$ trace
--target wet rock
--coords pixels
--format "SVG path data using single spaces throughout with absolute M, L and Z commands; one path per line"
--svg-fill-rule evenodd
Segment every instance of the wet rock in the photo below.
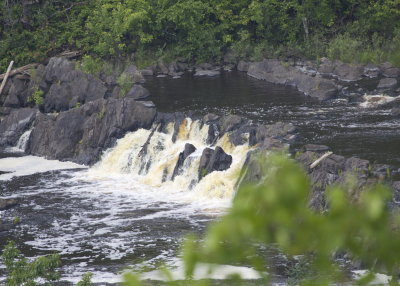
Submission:
M 98 160 L 102 150 L 113 145 L 116 140 L 124 136 L 126 132 L 135 131 L 140 128 L 150 129 L 156 114 L 155 108 L 145 106 L 142 102 L 129 98 L 118 99 L 110 98 L 106 100 L 101 99 L 88 103 L 81 107 L 62 112 L 58 115 L 41 114 L 37 117 L 28 146 L 28 151 L 32 154 L 60 160 L 68 160 L 83 164 L 92 164 Z
M 129 76 L 129 77 L 133 83 L 144 83 L 145 81 L 144 77 L 134 64 L 131 64 L 127 66 L 123 72 L 125 74 Z
M 397 85 L 397 80 L 393 78 L 385 78 L 380 80 L 378 85 L 377 88 L 380 89 L 394 89 Z
M 262 62 L 252 63 L 249 68 L 248 75 L 258 79 L 265 80 L 272 83 L 288 85 L 296 87 L 300 91 L 307 95 L 322 101 L 334 98 L 337 94 L 337 86 L 332 81 L 317 77 L 313 77 L 305 74 L 298 70 L 294 67 L 282 65 L 280 61 L 276 60 L 263 60 Z
M 398 204 L 400 204 L 400 181 L 394 181 L 396 182 L 392 182 L 393 198 L 394 202 Z
M 237 66 L 237 70 L 243 72 L 248 72 L 250 64 L 249 62 L 241 61 L 240 60 Z
M 18 203 L 19 202 L 15 199 L 1 199 L 0 197 L 0 210 L 5 210 L 13 207 L 17 205 Z
M 221 133 L 218 125 L 216 124 L 210 124 L 209 127 L 208 132 L 208 136 L 206 142 L 208 145 L 212 145 L 216 142 L 219 137 Z
M 169 71 L 167 66 L 163 61 L 159 61 L 157 64 L 157 68 L 156 66 L 158 72 L 165 75 L 168 75 Z
M 5 146 L 14 146 L 22 134 L 31 127 L 32 124 L 35 119 L 37 113 L 37 109 L 31 108 L 23 108 L 19 109 L 15 109 L 11 110 L 9 114 L 0 122 L 0 146 L 4 147 Z
M 155 74 L 155 68 L 146 68 L 141 70 L 140 71 L 143 76 L 151 76 Z
M 244 121 L 245 120 L 241 117 L 236 115 L 229 115 L 221 118 L 221 130 L 223 134 L 235 130 L 233 129 L 237 129 Z
M 330 148 L 328 146 L 322 145 L 310 144 L 308 144 L 304 146 L 304 150 L 306 151 L 315 152 L 325 152 L 330 151 Z
M 297 132 L 297 128 L 290 123 L 277 122 L 277 123 L 269 125 L 259 125 L 254 129 L 250 132 L 249 141 L 250 146 L 253 146 L 257 144 L 261 144 L 266 145 L 264 144 L 270 145 L 271 141 L 265 143 L 265 139 L 279 139 L 279 141 L 283 142 L 285 137 L 290 134 L 293 134 Z
M 189 155 L 190 155 L 197 150 L 196 149 L 195 146 L 189 143 L 186 143 L 183 151 L 179 155 L 178 160 L 173 172 L 172 179 L 170 180 L 174 180 L 174 178 L 182 173 L 182 169 L 184 162 Z
M 393 67 L 389 68 L 388 68 L 383 71 L 383 75 L 386 77 L 392 78 L 396 78 L 400 77 L 400 68 L 396 68 Z
M 205 123 L 209 123 L 215 121 L 217 121 L 220 117 L 218 115 L 210 113 L 206 114 L 203 118 L 203 122 Z
M 220 71 L 218 70 L 196 70 L 196 71 L 194 75 L 195 76 L 206 76 L 213 77 L 219 75 L 220 75 Z
M 374 78 L 378 77 L 381 73 L 381 70 L 379 66 L 377 65 L 369 64 L 364 67 L 364 74 L 365 76 L 370 78 Z
M 396 107 L 398 108 L 393 108 L 391 111 L 391 115 L 395 117 L 400 118 L 400 107 Z
M 142 86 L 137 84 L 135 84 L 129 91 L 126 95 L 127 98 L 132 98 L 136 100 L 141 100 L 145 99 L 150 96 L 150 94 L 148 90 Z
M 215 150 L 208 148 L 204 149 L 200 160 L 199 171 L 199 180 L 206 176 L 214 171 L 223 171 L 229 169 L 232 162 L 232 156 L 228 155 L 224 151 L 221 147 L 217 146 Z

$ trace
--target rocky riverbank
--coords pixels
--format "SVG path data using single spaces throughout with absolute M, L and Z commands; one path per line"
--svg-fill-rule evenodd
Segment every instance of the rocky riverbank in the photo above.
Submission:
M 135 85 L 123 95 L 121 87 L 117 82 L 117 74 L 93 76 L 75 68 L 75 62 L 63 58 L 52 58 L 47 65 L 40 65 L 29 77 L 25 75 L 16 75 L 7 84 L 2 100 L 0 131 L 0 148 L 15 146 L 25 131 L 32 130 L 28 136 L 25 153 L 41 156 L 51 159 L 66 160 L 88 165 L 92 165 L 97 162 L 104 151 L 112 146 L 127 133 L 143 128 L 151 131 L 147 143 L 155 132 L 167 133 L 172 125 L 173 130 L 172 141 L 176 140 L 189 118 L 208 126 L 207 144 L 212 148 L 203 149 L 197 173 L 199 180 L 210 173 L 228 169 L 233 161 L 228 151 L 214 144 L 226 137 L 230 145 L 237 146 L 248 144 L 252 150 L 248 155 L 246 180 L 258 181 L 262 175 L 257 165 L 258 154 L 267 152 L 273 149 L 290 149 L 291 144 L 296 141 L 297 132 L 294 125 L 279 122 L 270 125 L 256 124 L 245 118 L 233 115 L 221 116 L 211 114 L 201 117 L 192 114 L 174 113 L 169 114 L 157 112 L 154 104 L 148 100 L 149 92 L 139 84 L 144 81 L 143 75 L 152 75 L 177 77 L 187 70 L 195 71 L 194 76 L 214 76 L 218 74 L 221 67 L 205 64 L 195 67 L 180 63 L 162 64 L 139 71 L 133 64 L 126 67 L 124 72 Z M 394 91 L 397 87 L 397 79 L 400 74 L 399 70 L 388 65 L 378 66 L 355 66 L 324 60 L 318 66 L 312 62 L 283 62 L 276 60 L 266 60 L 256 63 L 238 62 L 238 70 L 247 72 L 249 76 L 279 84 L 292 85 L 304 93 L 320 100 L 327 100 L 340 96 L 345 97 L 350 87 L 340 86 L 341 83 L 367 78 L 385 76 L 377 85 L 381 90 Z M 358 180 L 360 189 L 371 183 L 384 180 L 390 181 L 395 172 L 388 165 L 375 165 L 365 160 L 340 156 L 331 154 L 311 169 L 310 165 L 329 150 L 327 146 L 307 145 L 301 154 L 296 157 L 309 173 L 313 186 L 313 194 L 310 202 L 313 207 L 321 210 L 328 207 L 323 195 L 327 186 L 337 183 L 342 183 L 350 173 L 355 174 Z M 178 174 L 186 159 L 196 150 L 196 146 L 187 144 L 181 152 L 173 172 L 172 179 Z M 393 182 L 394 192 L 400 192 L 399 182 Z M 224 69 L 235 68 L 234 64 L 225 63 Z M 145 142 L 141 152 L 146 153 L 147 147 Z M 398 101 L 391 101 L 392 106 L 398 106 Z M 357 97 L 353 93 L 349 93 L 349 98 Z M 385 85 L 390 80 L 392 85 Z

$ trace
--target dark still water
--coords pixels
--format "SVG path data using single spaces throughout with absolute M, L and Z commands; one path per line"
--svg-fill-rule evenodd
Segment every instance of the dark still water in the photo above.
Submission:
M 180 79 L 148 77 L 145 86 L 150 90 L 151 96 L 159 111 L 167 112 L 182 111 L 193 111 L 199 114 L 205 114 L 209 112 L 220 114 L 235 114 L 244 116 L 257 122 L 270 123 L 279 121 L 290 122 L 299 127 L 301 138 L 298 145 L 309 143 L 329 145 L 335 153 L 347 156 L 355 156 L 370 160 L 377 163 L 388 164 L 400 167 L 400 119 L 391 115 L 391 110 L 377 107 L 371 108 L 366 108 L 357 103 L 350 104 L 341 99 L 322 103 L 305 96 L 292 87 L 277 85 L 254 79 L 241 72 L 226 72 L 216 77 L 195 77 L 186 74 Z M 367 89 L 369 83 L 365 83 Z

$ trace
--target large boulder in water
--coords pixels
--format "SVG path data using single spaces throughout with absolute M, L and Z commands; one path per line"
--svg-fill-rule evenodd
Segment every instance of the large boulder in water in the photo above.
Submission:
M 186 143 L 183 151 L 179 155 L 178 160 L 173 172 L 172 179 L 173 181 L 174 179 L 174 178 L 180 174 L 181 174 L 183 165 L 187 157 L 196 151 L 196 147 L 193 145 L 189 143 Z
M 24 108 L 20 109 L 13 109 L 0 123 L 0 147 L 9 146 L 14 146 L 17 142 L 20 137 L 24 132 L 30 128 L 35 118 L 37 113 L 37 109 L 29 108 Z
M 232 163 L 232 156 L 225 153 L 221 147 L 217 146 L 215 150 L 208 148 L 204 149 L 200 160 L 199 171 L 199 181 L 205 176 L 209 174 L 214 171 L 223 171 L 229 169 Z
M 134 131 L 140 128 L 150 129 L 156 113 L 155 108 L 145 102 L 139 102 L 129 98 L 119 99 L 110 98 L 97 100 L 86 104 L 80 108 L 76 108 L 54 115 L 41 114 L 36 120 L 29 144 L 28 151 L 32 154 L 60 160 L 68 160 L 83 164 L 92 164 L 98 160 L 101 153 L 104 149 L 112 146 L 116 140 L 124 136 L 125 132 Z

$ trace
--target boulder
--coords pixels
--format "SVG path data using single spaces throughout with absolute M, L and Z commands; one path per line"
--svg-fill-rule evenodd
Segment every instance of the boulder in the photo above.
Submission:
M 59 80 L 53 83 L 44 98 L 44 110 L 46 113 L 56 111 L 64 111 L 98 99 L 104 98 L 106 93 L 107 89 L 101 80 L 91 75 L 78 70 L 71 70 L 60 76 Z
M 23 133 L 30 128 L 35 118 L 37 113 L 37 109 L 31 108 L 23 108 L 19 109 L 15 109 L 11 110 L 9 114 L 0 122 L 0 147 L 11 146 L 15 146 L 18 140 Z
M 130 98 L 132 98 L 136 100 L 141 100 L 145 99 L 150 96 L 150 94 L 148 90 L 142 86 L 137 84 L 135 84 L 129 91 L 126 95 L 125 97 Z
M 386 77 L 392 78 L 396 78 L 400 77 L 400 68 L 396 68 L 393 67 L 389 68 L 388 68 L 383 71 L 383 75 Z
M 240 126 L 244 121 L 245 120 L 241 117 L 237 115 L 229 115 L 221 118 L 221 130 L 223 134 L 234 130 L 235 129 L 239 128 Z
M 393 108 L 391 111 L 391 115 L 397 118 L 400 118 L 400 107 L 396 107 L 398 108 Z
M 211 113 L 206 114 L 203 118 L 203 121 L 204 123 L 208 123 L 217 121 L 220 117 L 218 115 Z
M 400 204 L 400 181 L 394 181 L 393 183 L 392 181 L 393 198 L 394 202 L 397 202 L 395 203 Z
M 382 72 L 379 66 L 378 65 L 370 64 L 369 64 L 364 67 L 364 74 L 365 76 L 370 78 L 374 78 L 378 77 L 381 73 Z
M 206 176 L 214 171 L 223 171 L 229 169 L 232 162 L 232 156 L 228 155 L 224 151 L 221 147 L 217 146 L 214 150 L 207 148 L 204 149 L 200 160 L 199 171 L 199 180 Z
M 361 79 L 364 72 L 363 66 L 359 65 L 350 64 L 342 63 L 337 63 L 336 67 L 335 67 L 333 72 L 334 74 L 339 80 L 344 81 L 350 82 L 351 81 L 357 81 Z
M 397 80 L 393 78 L 384 78 L 380 80 L 378 85 L 377 88 L 380 89 L 394 89 L 397 85 Z
M 144 77 L 134 64 L 130 64 L 124 69 L 123 73 L 127 75 L 133 83 L 144 83 L 145 81 Z
M 304 150 L 306 151 L 315 152 L 326 152 L 330 150 L 331 149 L 327 146 L 323 145 L 310 144 L 308 144 L 304 146 Z
M 124 136 L 126 132 L 134 131 L 140 128 L 150 129 L 156 114 L 155 108 L 147 106 L 131 98 L 116 99 L 110 98 L 106 100 L 102 99 L 90 102 L 81 107 L 72 109 L 61 113 L 57 115 L 47 114 L 40 114 L 36 120 L 28 146 L 28 151 L 32 154 L 60 160 L 68 160 L 82 164 L 92 164 L 98 160 L 102 150 L 110 147 L 114 144 L 116 140 Z
M 24 79 L 19 79 L 15 77 L 11 79 L 11 85 L 8 91 L 8 94 L 4 102 L 3 106 L 5 107 L 18 108 L 22 107 L 26 107 L 27 102 L 30 94 L 28 88 L 29 90 L 29 81 Z
M 171 180 L 174 180 L 175 177 L 181 174 L 184 162 L 189 155 L 196 151 L 196 150 L 195 146 L 189 143 L 186 143 L 184 148 L 183 152 L 180 153 L 178 159 L 176 166 L 175 166 Z
M 206 76 L 213 77 L 219 75 L 220 75 L 220 71 L 218 70 L 196 70 L 196 71 L 194 75 L 195 76 Z
M 45 82 L 50 83 L 61 81 L 61 78 L 66 74 L 71 71 L 75 69 L 75 64 L 65 58 L 59 57 L 54 57 L 49 60 L 49 62 L 44 70 L 44 74 L 43 77 Z
M 248 72 L 250 64 L 251 63 L 247 62 L 241 60 L 241 62 L 240 60 L 237 66 L 237 70 L 243 72 Z
M 0 211 L 3 210 L 5 210 L 13 207 L 17 205 L 18 203 L 19 202 L 15 199 L 1 199 L 0 197 Z

